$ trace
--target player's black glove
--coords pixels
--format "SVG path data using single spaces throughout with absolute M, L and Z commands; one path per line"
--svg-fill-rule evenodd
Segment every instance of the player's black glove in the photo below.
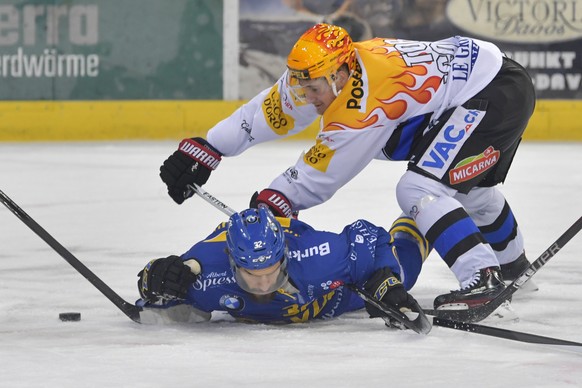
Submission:
M 251 198 L 249 207 L 253 208 L 257 208 L 260 206 L 267 206 L 275 216 L 291 218 L 293 215 L 292 207 L 290 202 L 284 194 L 278 191 L 269 189 L 265 189 L 260 192 L 255 192 Z
M 376 271 L 368 281 L 364 285 L 364 289 L 371 293 L 376 299 L 403 312 L 408 311 L 415 311 L 417 303 L 411 295 L 407 293 L 398 277 L 387 267 Z M 377 308 L 366 302 L 365 307 L 371 318 L 382 317 L 384 316 Z
M 138 289 L 142 298 L 147 301 L 154 302 L 161 298 L 165 300 L 169 300 L 186 299 L 188 288 L 192 283 L 196 281 L 198 275 L 201 271 L 199 263 L 195 260 L 187 260 L 188 266 L 179 256 L 168 256 L 170 257 L 157 259 L 150 261 L 143 270 L 138 273 Z
M 163 164 L 160 168 L 160 177 L 167 186 L 169 195 L 176 203 L 181 204 L 187 198 L 194 194 L 187 186 L 195 183 L 201 186 L 206 183 L 211 173 L 219 164 L 221 160 L 221 154 L 214 148 L 204 138 L 182 139 L 177 151 L 165 160 Z

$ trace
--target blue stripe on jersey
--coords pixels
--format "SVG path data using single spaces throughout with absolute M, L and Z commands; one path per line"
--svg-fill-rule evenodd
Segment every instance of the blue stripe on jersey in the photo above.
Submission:
M 425 129 L 427 125 L 429 114 L 414 117 L 399 125 L 383 150 L 384 154 L 390 159 L 395 161 L 402 160 L 408 160 L 415 137 L 416 133 Z M 395 145 L 396 138 L 399 142 Z
M 416 116 L 411 119 L 403 126 L 400 141 L 392 156 L 392 160 L 406 160 L 411 148 L 414 136 L 417 130 L 419 125 L 424 121 L 425 117 L 423 116 Z

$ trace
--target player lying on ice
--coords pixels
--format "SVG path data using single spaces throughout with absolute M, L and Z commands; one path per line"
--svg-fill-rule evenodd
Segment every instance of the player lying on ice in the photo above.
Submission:
M 239 320 L 264 323 L 291 323 L 336 317 L 346 312 L 366 307 L 371 317 L 379 317 L 373 306 L 365 305 L 364 301 L 344 285 L 352 284 L 367 290 L 379 300 L 404 312 L 414 310 L 416 303 L 408 291 L 415 283 L 428 252 L 428 245 L 411 218 L 399 218 L 388 231 L 365 220 L 359 220 L 345 227 L 341 233 L 320 231 L 299 220 L 286 218 L 277 218 L 265 207 L 258 209 L 251 208 L 232 215 L 227 223 L 222 223 L 205 239 L 197 243 L 181 256 L 171 256 L 150 261 L 139 274 L 138 286 L 141 297 L 137 304 L 170 320 L 192 322 L 209 320 L 213 311 L 224 311 Z

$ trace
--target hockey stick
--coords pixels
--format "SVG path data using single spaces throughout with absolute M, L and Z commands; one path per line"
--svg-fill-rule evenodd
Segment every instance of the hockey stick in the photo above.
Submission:
M 391 325 L 389 320 L 393 319 L 402 324 L 407 328 L 412 330 L 420 334 L 428 334 L 431 330 L 432 327 L 426 315 L 422 311 L 422 310 L 418 304 L 415 306 L 418 312 L 418 316 L 413 320 L 400 311 L 379 301 L 366 291 L 352 284 L 346 286 L 365 301 L 371 304 L 385 314 L 384 319 L 389 326 Z
M 216 208 L 221 211 L 229 217 L 236 213 L 236 211 L 203 189 L 196 184 L 186 186 L 193 193 L 190 195 L 197 194 L 201 197 L 206 201 Z
M 522 342 L 538 344 L 553 345 L 578 346 L 582 347 L 582 343 L 547 337 L 526 333 L 471 323 L 455 321 L 442 318 L 434 317 L 433 320 L 433 325 L 464 331 L 486 335 L 506 339 Z
M 398 310 L 379 301 L 364 290 L 352 284 L 346 286 L 365 301 L 373 305 L 383 313 L 385 314 L 385 318 L 395 320 L 404 326 L 420 334 L 427 334 L 431 331 L 431 326 L 430 322 L 420 307 L 421 306 L 416 306 L 418 310 L 418 314 L 417 318 L 413 320 L 409 319 L 406 315 Z M 188 188 L 201 197 L 210 204 L 230 217 L 232 214 L 236 213 L 236 211 L 203 189 L 198 184 L 194 184 Z
M 82 275 L 117 307 L 126 315 L 135 322 L 141 323 L 140 314 L 142 309 L 126 301 L 122 298 L 89 269 L 69 251 L 64 247 L 5 194 L 0 189 L 0 201 L 18 218 L 70 264 L 76 270 Z
M 533 262 L 519 276 L 498 295 L 495 298 L 483 305 L 472 308 L 461 310 L 423 310 L 426 314 L 450 320 L 468 322 L 478 322 L 486 318 L 498 308 L 501 304 L 507 300 L 519 289 L 537 272 L 582 229 L 582 217 L 581 217 L 571 226 L 548 248 Z

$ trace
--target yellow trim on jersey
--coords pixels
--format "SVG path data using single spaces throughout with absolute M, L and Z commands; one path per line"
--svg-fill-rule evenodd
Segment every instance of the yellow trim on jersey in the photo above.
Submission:
M 291 223 L 291 218 L 281 217 L 275 217 L 278 222 L 280 223 L 283 228 L 289 228 Z
M 401 217 L 396 220 L 392 225 L 389 231 L 393 240 L 393 233 L 399 231 L 407 233 L 414 237 L 418 242 L 423 263 L 429 255 L 430 251 L 429 242 L 425 239 L 423 235 L 419 233 L 417 225 L 413 219 L 406 217 Z
M 204 240 L 204 242 L 222 242 L 226 241 L 226 230 L 216 236 L 210 239 Z

